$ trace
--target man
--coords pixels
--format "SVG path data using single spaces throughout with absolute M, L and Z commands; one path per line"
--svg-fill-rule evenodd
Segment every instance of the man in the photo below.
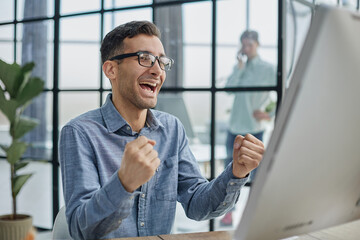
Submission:
M 103 71 L 112 83 L 112 94 L 108 95 L 106 102 L 102 107 L 84 114 L 72 120 L 62 129 L 59 148 L 66 209 L 66 215 L 70 233 L 74 239 L 96 239 L 169 234 L 175 217 L 176 200 L 181 203 L 188 217 L 197 220 L 204 220 L 219 216 L 232 208 L 239 196 L 241 187 L 247 182 L 249 172 L 257 166 L 261 160 L 264 149 L 262 142 L 250 135 L 238 136 L 234 143 L 234 162 L 216 179 L 211 182 L 202 177 L 195 159 L 190 150 L 184 128 L 178 119 L 168 114 L 150 109 L 156 105 L 158 93 L 165 80 L 166 70 L 170 70 L 173 60 L 167 57 L 160 39 L 160 32 L 154 24 L 144 21 L 137 21 L 118 26 L 105 36 L 101 48 Z
M 237 135 L 243 135 L 250 134 L 262 141 L 265 128 L 261 121 L 266 120 L 270 120 L 275 111 L 271 110 L 266 112 L 266 105 L 270 106 L 274 106 L 270 99 L 270 95 L 268 91 L 259 92 L 236 92 L 231 113 L 226 143 L 227 153 L 227 157 L 224 162 L 226 167 L 232 161 L 233 147 L 233 143 Z M 227 81 L 226 87 L 243 87 L 266 86 L 275 86 L 276 74 L 274 68 L 271 64 L 266 62 L 261 59 L 258 53 L 259 41 L 257 32 L 252 30 L 247 30 L 240 36 L 241 46 L 237 56 L 238 61 Z M 229 211 L 221 221 L 221 225 L 232 225 L 232 211 Z M 251 180 L 255 177 L 256 169 L 251 174 Z

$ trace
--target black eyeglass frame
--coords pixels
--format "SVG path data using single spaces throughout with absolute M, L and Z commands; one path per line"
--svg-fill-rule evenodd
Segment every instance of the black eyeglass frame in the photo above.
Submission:
M 157 60 L 161 69 L 165 71 L 169 71 L 174 63 L 174 60 L 168 57 L 164 56 L 155 56 L 149 52 L 139 51 L 140 52 L 129 53 L 117 55 L 109 59 L 110 61 L 117 60 L 121 60 L 125 58 L 136 56 L 138 57 L 138 62 L 141 66 L 150 68 L 153 67 L 156 61 Z M 156 59 L 152 62 L 151 66 L 146 66 L 141 64 L 140 59 L 141 54 L 147 54 L 152 56 Z M 170 64 L 165 65 L 164 63 L 164 69 L 162 66 L 160 62 L 161 57 L 162 58 L 166 58 L 170 60 L 169 63 Z M 168 65 L 168 69 L 167 67 Z

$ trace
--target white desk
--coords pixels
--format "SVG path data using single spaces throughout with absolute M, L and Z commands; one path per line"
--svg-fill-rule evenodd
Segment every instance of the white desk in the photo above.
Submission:
M 297 237 L 293 237 L 284 239 L 283 240 L 360 240 L 360 220 L 358 220 L 353 222 L 312 233 L 305 234 Z M 123 240 L 185 240 L 232 240 L 232 232 L 220 231 L 213 232 L 194 233 L 184 234 L 164 235 L 144 237 L 134 238 L 120 238 Z
M 209 162 L 210 160 L 211 151 L 210 144 L 192 144 L 191 143 L 190 148 L 193 153 L 195 157 L 198 162 Z M 223 160 L 225 159 L 227 155 L 226 153 L 226 149 L 225 145 L 215 145 L 215 160 Z

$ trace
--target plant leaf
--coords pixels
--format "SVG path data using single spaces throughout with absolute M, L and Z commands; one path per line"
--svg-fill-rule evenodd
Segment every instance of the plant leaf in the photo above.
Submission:
M 27 133 L 37 126 L 39 123 L 40 122 L 36 119 L 31 118 L 23 116 L 20 116 L 19 120 L 15 122 L 14 129 L 14 139 L 18 139 L 20 138 Z
M 21 69 L 24 74 L 25 74 L 32 71 L 35 66 L 35 63 L 33 62 L 28 62 L 30 63 L 26 63 Z
M 19 94 L 19 93 L 23 87 L 28 81 L 31 75 L 31 72 L 35 65 L 33 62 L 28 62 L 30 63 L 26 63 L 25 65 L 21 67 L 21 71 L 19 73 L 16 77 L 14 85 L 14 94 Z M 15 97 L 17 97 L 16 95 Z
M 3 90 L 0 86 L 0 109 L 9 120 L 10 122 L 14 122 L 15 118 L 16 111 L 17 107 L 17 102 L 14 100 L 7 100 L 5 97 L 5 95 Z M 1 68 L 0 70 L 1 72 Z
M 6 154 L 7 152 L 9 148 L 9 147 L 2 144 L 0 144 L 0 147 Z
M 26 84 L 21 90 L 17 96 L 17 98 L 18 106 L 19 106 L 23 105 L 42 92 L 44 84 L 44 81 L 37 77 L 32 77 L 34 78 L 30 78 L 28 82 Z
M 1 80 L 4 84 L 6 88 L 6 92 L 7 90 L 9 92 L 10 96 L 15 97 L 16 94 L 15 93 L 16 89 L 14 88 L 17 77 L 21 74 L 21 68 L 18 64 L 14 63 L 13 64 L 9 64 L 5 62 L 0 59 L 0 78 Z
M 7 151 L 7 159 L 10 164 L 15 164 L 20 158 L 26 150 L 27 148 L 27 143 L 15 140 L 10 146 Z
M 22 187 L 26 182 L 33 174 L 22 174 L 24 175 L 19 175 L 14 178 L 14 186 L 12 190 L 15 194 L 16 197 L 17 195 L 21 189 Z
M 16 163 L 15 164 L 15 172 L 20 169 L 27 166 L 29 163 L 29 161 L 21 161 Z

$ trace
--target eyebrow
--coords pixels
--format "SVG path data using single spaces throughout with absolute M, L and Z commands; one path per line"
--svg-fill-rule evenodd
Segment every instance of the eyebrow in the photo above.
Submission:
M 155 54 L 149 51 L 145 50 L 139 50 L 136 52 L 142 52 L 151 54 L 155 56 L 157 56 Z M 162 53 L 158 56 L 161 57 L 165 56 L 165 57 L 167 56 L 163 53 Z

